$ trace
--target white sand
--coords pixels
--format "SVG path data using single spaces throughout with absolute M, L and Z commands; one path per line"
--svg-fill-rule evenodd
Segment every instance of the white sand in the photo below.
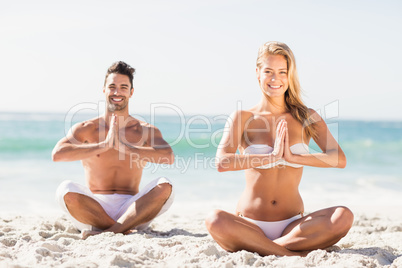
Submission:
M 244 251 L 233 253 L 227 253 L 217 245 L 208 233 L 204 224 L 206 213 L 199 210 L 188 213 L 181 213 L 177 208 L 156 219 L 152 224 L 152 229 L 129 235 L 105 233 L 81 241 L 80 235 L 66 218 L 57 214 L 46 216 L 0 216 L 0 267 L 239 267 L 256 266 L 281 267 L 402 267 L 402 219 L 391 220 L 386 217 L 368 216 L 361 214 L 355 215 L 355 222 L 349 234 L 328 251 L 318 250 L 309 253 L 307 257 L 282 257 L 272 256 L 262 257 L 254 253 Z

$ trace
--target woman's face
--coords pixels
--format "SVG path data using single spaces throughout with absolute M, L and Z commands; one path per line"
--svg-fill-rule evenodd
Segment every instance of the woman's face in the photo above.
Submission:
M 280 55 L 270 55 L 264 57 L 260 68 L 257 67 L 256 72 L 260 87 L 264 94 L 270 97 L 277 97 L 281 96 L 285 93 L 289 86 L 288 79 L 287 62 L 284 56 Z

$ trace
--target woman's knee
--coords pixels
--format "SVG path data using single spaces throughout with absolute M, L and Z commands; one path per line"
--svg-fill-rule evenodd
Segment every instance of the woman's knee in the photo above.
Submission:
M 208 215 L 205 221 L 206 226 L 208 230 L 211 234 L 214 233 L 221 233 L 225 230 L 225 226 L 227 222 L 226 220 L 227 218 L 227 212 L 223 211 L 224 210 L 215 209 Z
M 331 218 L 333 217 L 332 226 L 332 230 L 340 235 L 345 236 L 352 226 L 353 224 L 354 217 L 353 213 L 349 208 L 342 206 L 338 207 L 337 206 Z

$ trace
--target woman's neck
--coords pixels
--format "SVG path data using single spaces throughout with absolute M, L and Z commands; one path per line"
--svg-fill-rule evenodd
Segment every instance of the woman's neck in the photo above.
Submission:
M 260 102 L 259 107 L 261 111 L 269 112 L 273 114 L 282 114 L 287 112 L 289 110 L 287 110 L 285 101 L 284 96 L 280 97 L 273 98 L 268 96 L 263 96 Z

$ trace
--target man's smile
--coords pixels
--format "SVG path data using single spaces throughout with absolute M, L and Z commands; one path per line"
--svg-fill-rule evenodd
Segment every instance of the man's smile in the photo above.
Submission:
M 122 97 L 111 97 L 111 99 L 110 97 L 111 101 L 116 102 L 118 103 L 123 101 L 124 98 Z

